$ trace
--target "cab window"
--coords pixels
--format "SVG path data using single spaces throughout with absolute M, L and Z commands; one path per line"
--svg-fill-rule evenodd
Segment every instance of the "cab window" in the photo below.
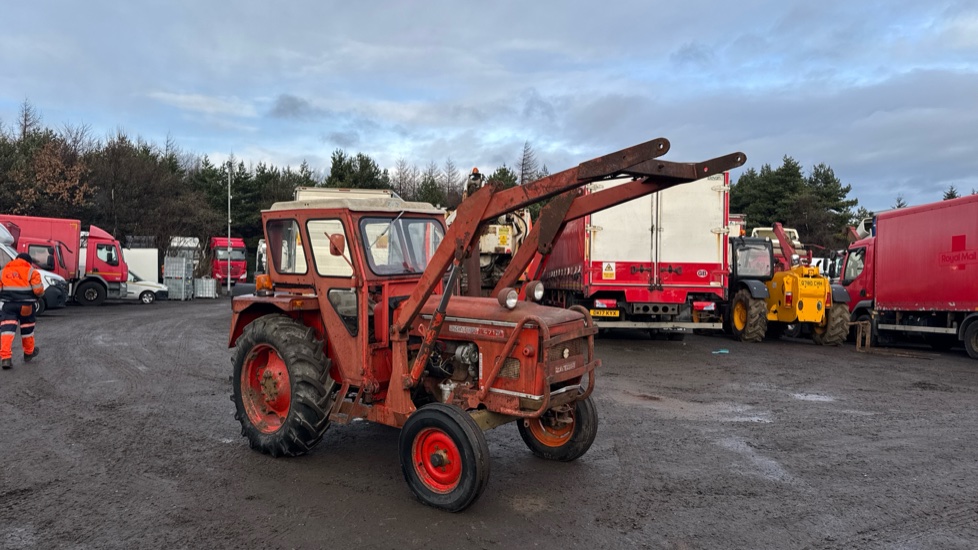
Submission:
M 115 246 L 111 244 L 98 244 L 96 248 L 96 256 L 108 265 L 115 266 L 119 265 L 118 255 Z
M 845 269 L 843 280 L 848 283 L 856 279 L 862 272 L 864 268 L 865 255 L 866 249 L 864 248 L 860 248 L 849 252 L 846 260 Z
M 266 224 L 267 250 L 277 273 L 282 274 L 304 274 L 308 271 L 304 254 L 303 243 L 299 225 L 294 219 L 281 219 L 279 220 L 271 220 Z
M 353 273 L 349 245 L 342 222 L 337 219 L 325 219 L 321 220 L 311 220 L 307 222 L 307 232 L 309 236 L 311 250 L 317 273 L 321 276 L 330 277 L 351 277 Z M 330 235 L 339 235 L 343 237 L 345 244 L 343 253 L 340 257 L 332 255 L 330 251 Z

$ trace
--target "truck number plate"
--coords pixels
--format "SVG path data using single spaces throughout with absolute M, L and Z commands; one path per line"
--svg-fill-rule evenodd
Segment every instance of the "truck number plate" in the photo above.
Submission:
M 616 318 L 619 317 L 619 310 L 615 309 L 590 309 L 590 313 L 592 317 L 612 317 Z

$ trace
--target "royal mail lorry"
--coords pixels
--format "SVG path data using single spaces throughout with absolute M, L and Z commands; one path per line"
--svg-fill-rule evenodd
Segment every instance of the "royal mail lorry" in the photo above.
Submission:
M 722 173 L 636 199 L 567 223 L 544 266 L 542 278 L 552 303 L 563 306 L 582 305 L 588 309 L 600 328 L 633 328 L 665 333 L 678 341 L 690 329 L 723 329 L 720 319 L 699 321 L 701 311 L 715 312 L 725 300 L 728 272 L 729 174 Z M 628 178 L 590 184 L 583 193 L 591 193 L 629 183 Z
M 93 225 L 85 233 L 81 229 L 81 222 L 76 219 L 47 218 L 26 216 L 0 215 L 0 222 L 17 235 L 15 247 L 19 253 L 25 252 L 30 255 L 35 265 L 64 277 L 69 282 L 69 295 L 81 305 L 100 305 L 107 299 L 123 299 L 127 294 L 128 267 L 121 252 L 121 245 L 111 234 Z
M 914 335 L 921 336 L 935 348 L 948 348 L 962 341 L 970 357 L 978 359 L 978 194 L 965 197 L 884 212 L 877 216 L 872 234 L 849 245 L 844 263 L 842 281 L 851 296 L 849 305 L 852 321 L 870 321 L 874 340 L 906 339 Z
M 211 277 L 218 281 L 218 286 L 225 286 L 229 277 L 232 285 L 238 282 L 245 282 L 247 275 L 247 265 L 246 248 L 243 238 L 211 237 L 209 243 L 209 249 L 211 260 Z

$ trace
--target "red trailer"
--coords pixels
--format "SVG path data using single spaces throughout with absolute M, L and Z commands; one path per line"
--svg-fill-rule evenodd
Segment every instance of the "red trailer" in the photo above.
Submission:
M 581 305 L 588 308 L 600 328 L 635 328 L 668 333 L 677 340 L 689 329 L 723 329 L 720 320 L 699 322 L 702 310 L 708 310 L 710 318 L 725 298 L 728 270 L 729 174 L 721 173 L 609 208 L 568 222 L 544 264 L 542 276 L 551 303 L 562 306 Z M 628 179 L 597 182 L 585 188 L 584 197 L 602 189 L 618 187 L 630 183 Z
M 843 268 L 843 283 L 851 295 L 850 308 L 852 319 L 872 321 L 873 337 L 904 338 L 912 334 L 919 335 L 936 348 L 948 348 L 962 340 L 970 356 L 978 359 L 978 195 L 883 212 L 876 217 L 873 234 L 850 245 Z
M 18 236 L 14 246 L 18 252 L 28 253 L 36 265 L 64 277 L 70 283 L 70 295 L 81 305 L 99 305 L 107 298 L 125 298 L 127 294 L 128 267 L 122 255 L 120 243 L 109 233 L 93 225 L 85 232 L 81 230 L 81 221 L 74 219 L 49 218 L 26 216 L 0 215 L 0 222 Z

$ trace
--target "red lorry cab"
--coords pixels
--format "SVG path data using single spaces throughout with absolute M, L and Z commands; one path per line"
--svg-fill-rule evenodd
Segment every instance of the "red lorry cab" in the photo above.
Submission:
M 226 284 L 230 267 L 230 273 L 231 283 L 242 282 L 246 280 L 247 272 L 246 247 L 242 238 L 231 238 L 229 247 L 229 239 L 225 237 L 211 237 L 209 247 L 212 263 L 211 276 L 222 284 Z
M 109 233 L 93 225 L 88 232 L 82 232 L 80 220 L 6 215 L 0 215 L 0 223 L 17 231 L 10 231 L 17 236 L 14 246 L 18 252 L 28 253 L 36 265 L 64 277 L 69 282 L 71 295 L 82 305 L 99 305 L 107 298 L 125 298 L 127 291 L 128 268 L 123 258 L 120 243 Z

